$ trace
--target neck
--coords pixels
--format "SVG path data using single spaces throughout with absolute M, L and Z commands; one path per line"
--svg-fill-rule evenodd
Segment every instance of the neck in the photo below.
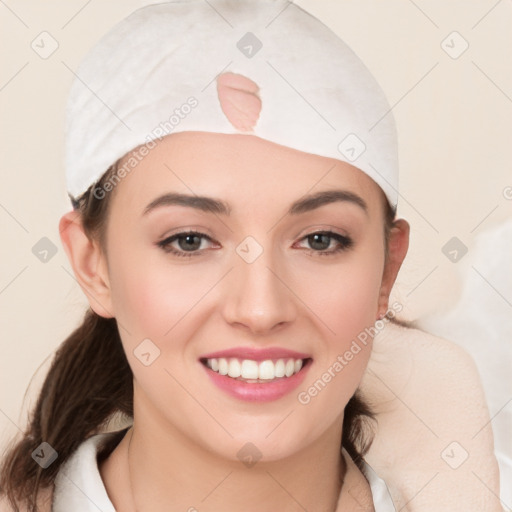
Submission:
M 312 510 L 319 512 L 336 512 L 345 469 L 345 462 L 340 450 L 341 436 L 341 421 L 314 442 L 298 452 L 286 458 L 275 461 L 259 461 L 253 465 L 221 457 L 199 446 L 185 435 L 172 429 L 168 424 L 149 421 L 147 416 L 141 416 L 141 422 L 136 414 L 133 426 L 101 469 L 107 489 L 116 510 L 135 512 L 188 511 L 259 512 L 263 510 L 279 510 L 285 512 Z M 107 476 L 116 473 L 115 482 Z

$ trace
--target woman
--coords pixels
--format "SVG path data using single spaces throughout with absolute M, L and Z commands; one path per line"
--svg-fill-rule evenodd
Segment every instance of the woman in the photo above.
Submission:
M 13 501 L 32 510 L 37 500 L 41 510 L 316 510 L 394 510 L 386 484 L 363 459 L 371 436 L 371 399 L 377 396 L 378 385 L 367 391 L 365 400 L 358 393 L 369 362 L 376 330 L 385 328 L 402 305 L 389 303 L 390 292 L 407 251 L 409 230 L 406 220 L 396 218 L 397 188 L 396 135 L 390 109 L 378 85 L 359 59 L 327 28 L 299 8 L 282 1 L 248 0 L 210 4 L 197 1 L 164 3 L 140 9 L 110 31 L 86 57 L 70 95 L 67 141 L 68 190 L 75 209 L 60 220 L 61 240 L 91 309 L 83 323 L 63 344 L 45 381 L 28 434 L 5 460 L 3 479 Z M 117 411 L 129 416 L 129 428 L 93 437 Z

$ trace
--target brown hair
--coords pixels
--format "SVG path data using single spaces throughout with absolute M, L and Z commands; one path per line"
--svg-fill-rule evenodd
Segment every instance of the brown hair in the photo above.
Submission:
M 20 439 L 8 450 L 0 469 L 0 493 L 5 495 L 14 511 L 18 512 L 20 503 L 26 506 L 29 512 L 37 512 L 39 491 L 51 487 L 61 466 L 84 440 L 104 428 L 114 414 L 120 412 L 133 418 L 133 376 L 124 352 L 115 318 L 102 318 L 89 308 L 81 324 L 58 348 L 29 419 L 28 426 Z M 342 436 L 342 444 L 358 466 L 362 468 L 364 454 L 369 450 L 373 437 L 372 422 L 375 418 L 369 407 L 357 391 L 345 406 Z M 101 187 L 117 170 L 117 161 L 103 176 L 97 184 L 93 185 L 77 200 L 71 198 L 74 208 L 80 213 L 84 229 L 87 235 L 103 242 L 108 215 L 111 193 L 99 200 L 94 193 L 96 187 Z M 43 442 L 49 443 L 58 453 L 57 459 L 44 470 L 30 455 Z M 383 193 L 385 209 L 384 237 L 386 244 L 386 258 L 389 235 L 395 215 Z M 120 439 L 116 436 L 115 443 L 109 443 L 112 450 Z

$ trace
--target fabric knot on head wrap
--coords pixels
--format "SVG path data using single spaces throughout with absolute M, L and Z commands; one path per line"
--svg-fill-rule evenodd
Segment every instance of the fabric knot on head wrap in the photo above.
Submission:
M 228 134 L 245 133 L 294 149 L 347 162 L 364 172 L 382 188 L 392 207 L 396 206 L 398 195 L 398 165 L 396 129 L 390 106 L 375 79 L 355 53 L 334 33 L 316 18 L 288 0 L 178 0 L 149 5 L 135 11 L 105 34 L 81 62 L 69 95 L 66 116 L 66 171 L 68 192 L 72 198 L 77 198 L 99 179 L 114 162 L 136 148 L 172 133 L 198 131 Z

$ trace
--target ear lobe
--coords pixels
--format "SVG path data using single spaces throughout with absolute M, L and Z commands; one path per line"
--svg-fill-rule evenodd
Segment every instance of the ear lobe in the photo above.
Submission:
M 410 229 L 408 222 L 403 219 L 399 219 L 394 222 L 390 232 L 388 250 L 388 258 L 384 269 L 380 292 L 379 294 L 377 318 L 383 318 L 388 310 L 389 295 L 394 284 L 397 276 L 408 250 Z
M 89 239 L 84 231 L 80 214 L 74 210 L 62 216 L 59 223 L 59 231 L 61 240 L 77 281 L 87 297 L 89 303 L 94 312 L 103 317 L 108 318 L 114 317 L 110 290 L 110 286 L 106 259 L 97 241 Z

